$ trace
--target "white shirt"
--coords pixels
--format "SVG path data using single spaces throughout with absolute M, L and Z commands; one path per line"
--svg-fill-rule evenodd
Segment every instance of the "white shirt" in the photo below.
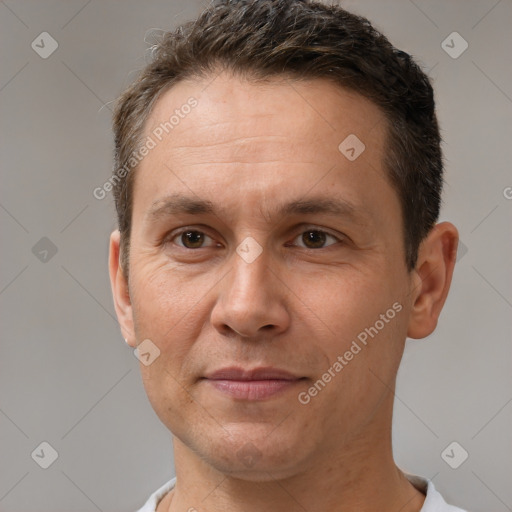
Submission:
M 420 512 L 467 512 L 464 510 L 446 503 L 439 492 L 435 488 L 431 480 L 414 475 L 404 473 L 410 482 L 421 492 L 427 496 Z M 173 478 L 158 489 L 151 495 L 142 508 L 136 512 L 155 512 L 158 502 L 175 486 L 176 478 Z

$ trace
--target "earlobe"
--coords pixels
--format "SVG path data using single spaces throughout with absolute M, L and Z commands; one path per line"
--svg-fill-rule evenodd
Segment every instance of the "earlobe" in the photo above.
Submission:
M 456 259 L 459 236 L 456 227 L 447 221 L 434 226 L 429 234 L 420 246 L 417 265 L 411 282 L 411 311 L 407 336 L 416 339 L 423 338 L 431 334 L 436 328 L 438 319 L 448 294 L 450 287 Z
M 114 305 L 122 335 L 128 345 L 135 347 L 136 343 L 133 325 L 133 316 L 131 300 L 130 298 L 128 284 L 121 265 L 120 242 L 120 232 L 116 230 L 110 235 L 109 254 L 109 273 Z

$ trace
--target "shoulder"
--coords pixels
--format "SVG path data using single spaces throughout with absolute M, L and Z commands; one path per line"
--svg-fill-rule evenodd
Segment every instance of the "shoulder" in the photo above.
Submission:
M 457 507 L 446 503 L 441 494 L 436 490 L 432 481 L 422 477 L 404 473 L 407 478 L 418 490 L 426 495 L 425 500 L 420 512 L 468 512 L 463 509 Z
M 171 490 L 175 487 L 176 477 L 167 482 L 151 494 L 148 499 L 142 507 L 135 512 L 155 512 L 159 501 Z

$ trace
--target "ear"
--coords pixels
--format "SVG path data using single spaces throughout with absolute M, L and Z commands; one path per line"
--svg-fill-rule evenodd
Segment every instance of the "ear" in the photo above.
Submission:
M 407 336 L 416 339 L 423 338 L 431 334 L 436 328 L 439 316 L 448 294 L 456 261 L 459 234 L 455 226 L 448 222 L 443 222 L 434 226 L 428 236 L 420 245 L 417 264 L 411 280 L 411 289 L 412 303 Z
M 136 344 L 133 325 L 133 317 L 132 308 L 127 281 L 120 263 L 120 232 L 116 230 L 110 235 L 109 256 L 109 274 L 115 309 L 123 337 L 129 345 L 135 348 Z

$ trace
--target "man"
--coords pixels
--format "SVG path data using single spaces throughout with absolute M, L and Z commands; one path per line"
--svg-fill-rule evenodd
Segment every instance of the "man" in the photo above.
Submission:
M 225 1 L 214 3 L 195 20 L 164 36 L 152 50 L 152 61 L 119 100 L 114 118 L 116 168 L 112 179 L 120 229 L 111 234 L 109 267 L 115 306 L 124 339 L 137 350 L 145 389 L 154 410 L 173 435 L 176 476 L 152 495 L 140 511 L 378 511 L 424 512 L 461 510 L 446 504 L 431 482 L 402 472 L 392 459 L 391 428 L 395 380 L 407 337 L 422 338 L 433 332 L 449 290 L 456 257 L 458 230 L 449 222 L 438 222 L 443 166 L 431 83 L 410 57 L 394 47 L 365 20 L 334 6 L 295 0 Z

